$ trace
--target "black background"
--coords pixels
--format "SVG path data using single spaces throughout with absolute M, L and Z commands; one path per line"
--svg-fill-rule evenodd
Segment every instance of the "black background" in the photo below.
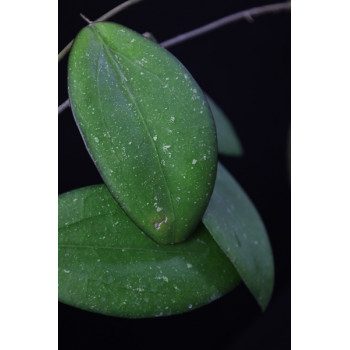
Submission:
M 265 313 L 261 312 L 254 299 L 243 285 L 211 304 L 189 313 L 165 318 L 134 320 L 114 318 L 82 311 L 59 303 L 59 349 L 66 349 L 220 349 L 290 349 L 290 259 L 290 186 L 287 155 L 288 134 L 290 126 L 290 12 L 258 17 L 253 24 L 243 21 L 222 28 L 169 49 L 188 69 L 200 85 L 221 107 L 231 119 L 241 140 L 245 153 L 243 157 L 235 158 L 219 156 L 221 160 L 243 187 L 255 204 L 268 230 L 274 254 L 276 274 L 274 293 L 270 304 Z M 234 12 L 272 2 L 268 1 L 199 1 L 195 0 L 179 1 L 147 0 L 110 19 L 142 33 L 149 30 L 160 42 Z M 86 151 L 69 109 L 58 117 L 59 136 L 59 193 L 85 186 L 103 182 Z M 80 11 L 90 19 L 95 19 L 115 6 L 119 1 L 60 1 L 58 10 L 59 20 L 59 51 L 71 40 L 86 23 L 79 17 Z M 67 98 L 67 57 L 59 63 L 59 104 Z

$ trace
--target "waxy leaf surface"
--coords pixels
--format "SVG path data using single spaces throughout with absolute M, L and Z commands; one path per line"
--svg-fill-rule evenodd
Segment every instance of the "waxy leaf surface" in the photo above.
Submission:
M 163 244 L 180 242 L 188 237 L 198 225 L 210 199 L 215 180 L 217 157 L 216 130 L 209 107 L 202 92 L 189 73 L 176 58 L 163 48 L 129 29 L 113 23 L 103 22 L 90 25 L 82 30 L 75 39 L 69 60 L 68 88 L 73 113 L 88 150 L 101 174 L 102 178 L 114 197 L 126 213 L 142 230 L 156 241 Z
M 240 283 L 240 279 L 233 265 L 221 250 L 204 226 L 200 224 L 194 235 L 184 242 L 176 245 L 160 245 L 145 236 L 120 208 L 104 185 L 97 185 L 65 193 L 59 197 L 59 236 L 58 240 L 59 250 L 58 295 L 61 302 L 86 310 L 119 317 L 138 318 L 176 314 L 190 311 L 214 300 L 231 290 Z
M 219 153 L 224 155 L 231 156 L 241 156 L 243 153 L 243 149 L 241 143 L 233 126 L 226 114 L 223 111 L 214 101 L 210 96 L 206 95 L 216 126 L 217 130 L 218 150 Z
M 256 209 L 248 197 L 239 185 L 226 169 L 219 162 L 217 177 L 212 197 L 203 218 L 203 222 L 218 244 L 230 259 L 236 268 L 242 279 L 257 301 L 263 310 L 267 307 L 273 290 L 274 278 L 274 265 L 272 252 L 266 230 L 262 221 Z

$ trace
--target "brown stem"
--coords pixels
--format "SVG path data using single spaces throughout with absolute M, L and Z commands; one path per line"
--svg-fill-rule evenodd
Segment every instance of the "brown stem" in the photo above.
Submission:
M 235 13 L 227 16 L 195 29 L 179 35 L 175 37 L 168 40 L 162 42 L 161 45 L 167 48 L 199 36 L 231 23 L 239 21 L 245 19 L 250 22 L 254 21 L 253 18 L 264 14 L 271 13 L 275 13 L 286 10 L 290 10 L 291 4 L 290 2 L 282 2 L 284 3 L 279 3 L 257 7 Z
M 70 103 L 68 98 L 67 100 L 60 105 L 59 104 L 58 111 L 58 115 L 63 112 L 63 111 L 69 107 L 70 107 Z
M 290 10 L 291 6 L 291 2 L 282 2 L 284 3 L 279 3 L 257 7 L 235 13 L 222 18 L 203 26 L 185 33 L 179 35 L 175 37 L 168 40 L 162 42 L 160 45 L 166 48 L 173 46 L 193 38 L 204 34 L 221 27 L 230 23 L 236 22 L 240 20 L 245 19 L 250 22 L 254 21 L 254 17 L 269 13 L 275 13 L 280 12 L 286 10 Z M 68 99 L 60 105 L 58 109 L 58 114 L 65 110 L 69 105 L 69 101 Z M 106 15 L 102 16 L 96 21 L 105 20 L 105 16 L 117 8 L 115 8 L 107 13 Z M 133 3 L 138 2 L 143 0 L 133 0 Z M 129 2 L 128 1 L 120 5 L 121 6 Z M 66 50 L 69 51 L 70 47 Z M 72 41 L 70 45 L 74 42 Z

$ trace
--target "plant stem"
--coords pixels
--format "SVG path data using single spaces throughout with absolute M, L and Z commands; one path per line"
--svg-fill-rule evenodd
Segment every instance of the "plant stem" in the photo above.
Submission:
M 60 105 L 59 104 L 58 110 L 58 114 L 62 113 L 65 109 L 69 107 L 70 105 L 69 99 L 67 99 L 67 100 Z
M 80 15 L 84 21 L 85 20 L 88 24 L 92 24 L 94 22 L 92 21 L 85 16 L 84 14 L 80 13 Z
M 59 52 L 58 57 L 58 62 L 60 62 L 60 61 L 70 50 L 72 46 L 73 42 L 73 40 L 67 44 L 64 48 L 64 49 Z
M 290 10 L 292 4 L 288 1 L 289 2 L 285 2 L 262 6 L 253 8 L 235 13 L 222 18 L 212 22 L 208 24 L 198 28 L 179 35 L 173 38 L 167 40 L 160 43 L 160 45 L 166 48 L 173 46 L 204 34 L 228 24 L 241 20 L 245 19 L 250 22 L 254 21 L 253 17 L 256 17 L 264 14 L 280 12 L 286 10 Z M 121 9 L 143 0 L 129 0 L 110 11 L 95 21 L 101 21 L 107 19 L 106 15 L 112 16 L 116 13 L 116 9 L 122 7 L 123 4 L 125 6 Z M 59 114 L 69 107 L 69 100 L 64 101 L 58 108 L 58 114 Z M 62 57 L 68 52 L 73 42 L 73 41 L 67 45 L 60 53 L 66 50 Z M 59 59 L 60 61 L 60 54 Z
M 217 20 L 198 28 L 179 35 L 163 42 L 159 44 L 167 48 L 183 42 L 193 38 L 197 37 L 221 27 L 225 25 L 245 19 L 250 22 L 254 22 L 253 18 L 264 14 L 271 13 L 275 13 L 286 10 L 290 10 L 291 4 L 290 2 L 282 2 L 284 3 L 279 3 L 256 7 L 246 10 L 241 11 L 227 16 Z
M 112 17 L 118 13 L 131 6 L 139 2 L 144 1 L 142 0 L 128 0 L 123 3 L 117 6 L 100 17 L 94 21 L 92 23 L 106 20 Z M 58 55 L 58 62 L 69 52 L 72 46 L 73 42 L 73 40 L 67 44 L 64 48 Z
M 129 0 L 117 6 L 100 17 L 96 20 L 94 21 L 96 22 L 100 21 L 104 21 L 112 17 L 116 14 L 133 5 L 139 2 L 144 1 L 142 0 Z

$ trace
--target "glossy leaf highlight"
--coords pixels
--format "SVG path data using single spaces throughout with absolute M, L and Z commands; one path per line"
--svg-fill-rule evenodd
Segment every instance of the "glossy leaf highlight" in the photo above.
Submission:
M 236 268 L 242 279 L 257 301 L 263 310 L 267 307 L 273 290 L 274 278 L 274 268 L 273 257 L 271 248 L 265 227 L 258 213 L 253 204 L 245 193 L 236 181 L 224 167 L 219 162 L 217 177 L 212 197 L 203 218 L 203 222 L 215 240 L 230 259 Z
M 88 150 L 101 174 L 106 185 L 127 215 L 147 234 L 156 241 L 163 244 L 180 242 L 188 237 L 198 225 L 210 199 L 215 180 L 217 157 L 216 132 L 211 113 L 203 93 L 190 74 L 176 58 L 163 48 L 133 31 L 117 24 L 105 22 L 90 25 L 82 30 L 75 39 L 69 60 L 68 87 L 72 110 Z
M 139 318 L 170 315 L 190 311 L 213 301 L 231 290 L 240 283 L 240 278 L 232 264 L 218 246 L 202 223 L 193 235 L 185 242 L 174 245 L 159 245 L 142 233 L 131 221 L 120 208 L 104 185 L 97 185 L 69 192 L 59 196 L 59 271 L 58 275 L 59 283 L 58 295 L 61 302 L 86 310 L 113 316 L 132 318 Z

